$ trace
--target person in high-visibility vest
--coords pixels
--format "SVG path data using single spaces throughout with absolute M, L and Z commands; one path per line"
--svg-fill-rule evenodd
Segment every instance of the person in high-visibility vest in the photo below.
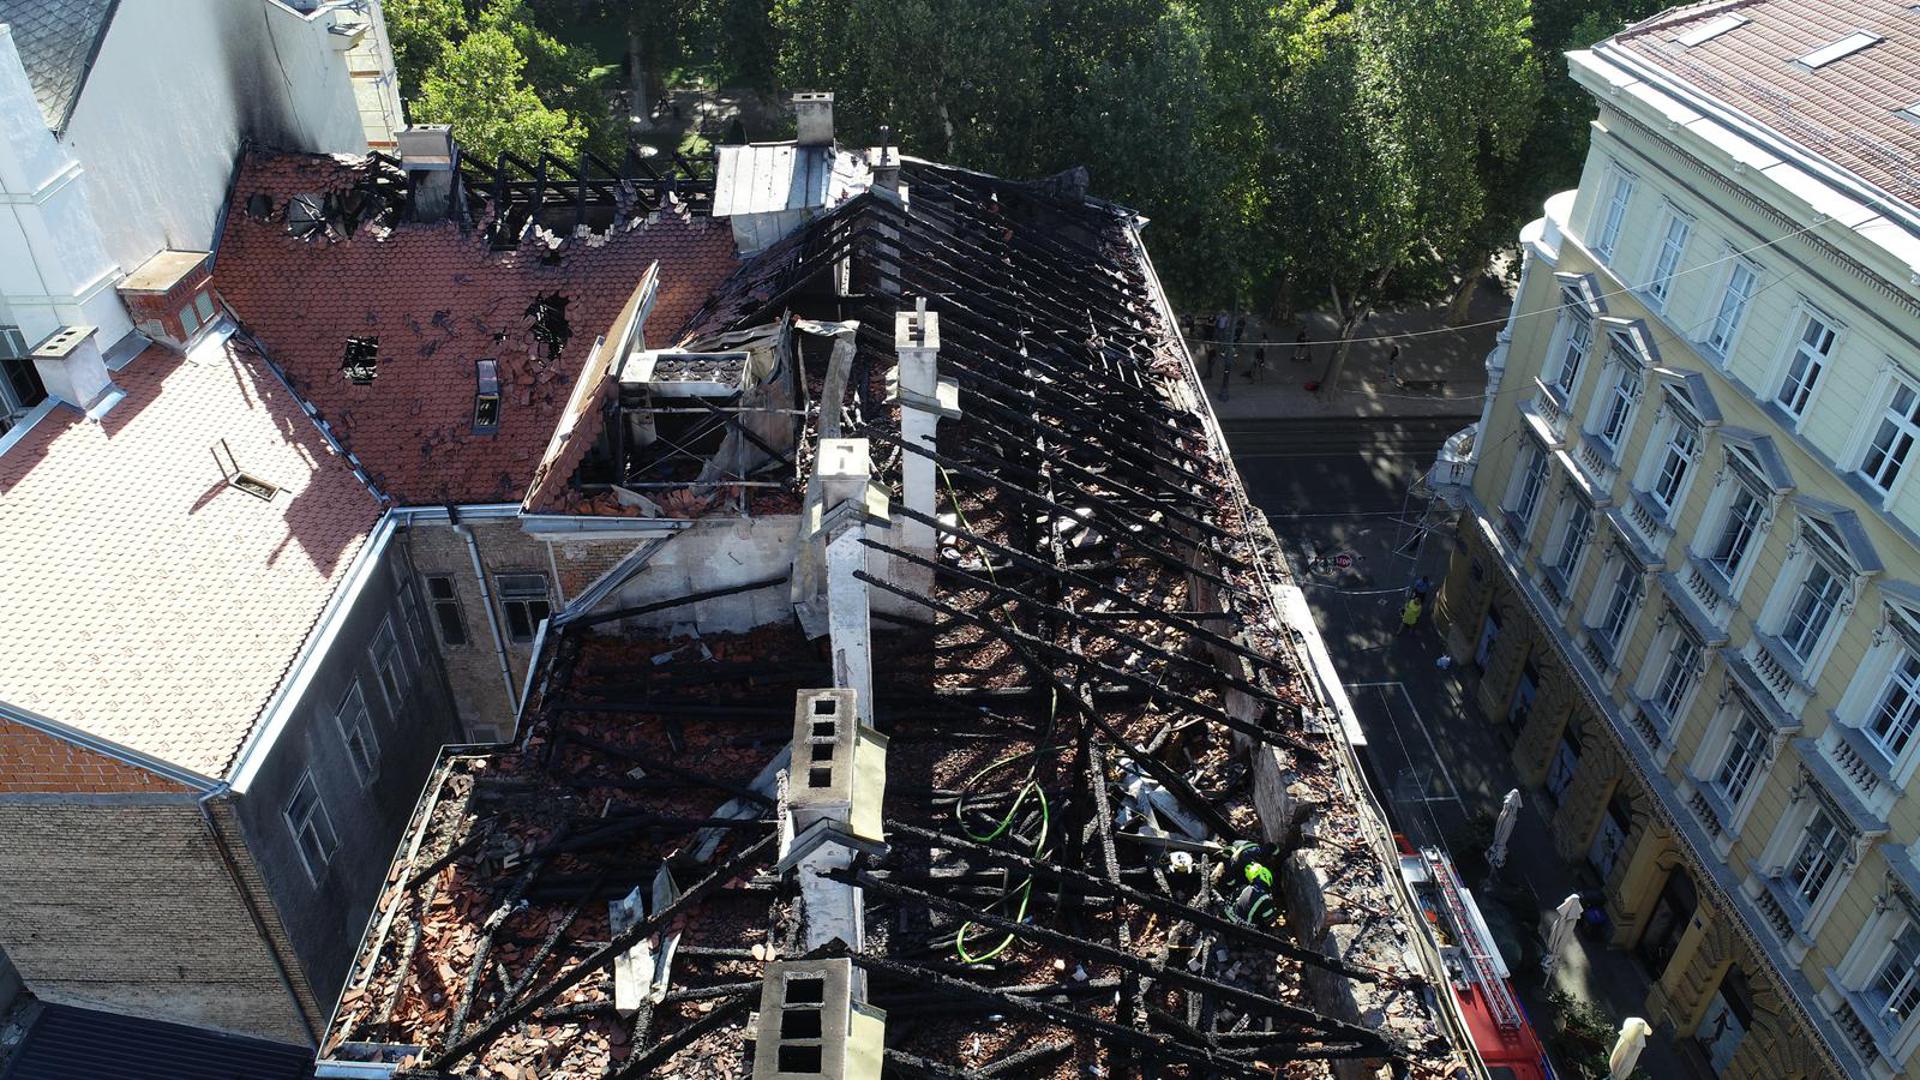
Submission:
M 1278 921 L 1279 912 L 1272 895 L 1272 875 L 1270 870 L 1262 864 L 1255 863 L 1249 865 L 1245 871 L 1246 883 L 1239 892 L 1230 908 L 1230 917 L 1237 921 L 1261 927 L 1270 925 Z
M 1247 865 L 1265 860 L 1268 854 L 1268 848 L 1259 842 L 1248 840 L 1236 840 L 1224 849 L 1225 860 L 1222 874 L 1216 876 L 1216 882 L 1223 877 L 1237 881 L 1243 878 Z
M 1423 605 L 1420 596 L 1411 596 L 1406 602 L 1401 614 L 1401 623 L 1400 634 L 1412 633 L 1418 623 L 1422 613 Z

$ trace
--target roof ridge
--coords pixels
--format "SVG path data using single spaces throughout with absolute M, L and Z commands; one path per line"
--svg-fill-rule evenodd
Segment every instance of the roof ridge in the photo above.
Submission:
M 1649 34 L 1664 28 L 1678 25 L 1708 15 L 1717 14 L 1755 5 L 1765 0 L 1704 0 L 1704 2 L 1670 8 L 1636 23 L 1630 25 L 1613 35 L 1611 40 L 1624 40 Z

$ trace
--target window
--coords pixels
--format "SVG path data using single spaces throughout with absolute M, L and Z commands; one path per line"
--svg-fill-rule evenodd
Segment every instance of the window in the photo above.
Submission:
M 1509 709 L 1507 718 L 1510 727 L 1517 732 L 1525 727 L 1538 694 L 1540 676 L 1533 663 L 1530 661 L 1523 665 Z
M 1615 172 L 1608 199 L 1603 211 L 1599 229 L 1592 249 L 1604 258 L 1611 258 L 1621 232 L 1633 192 L 1633 179 L 1627 174 Z
M 1572 510 L 1552 566 L 1566 583 L 1571 584 L 1592 531 L 1592 513 L 1584 504 L 1576 504 Z
M 1561 391 L 1564 397 L 1571 400 L 1583 361 L 1592 344 L 1593 329 L 1591 319 L 1586 313 L 1569 307 L 1566 316 L 1566 330 L 1557 372 L 1551 383 Z
M 1899 382 L 1879 423 L 1875 435 L 1858 472 L 1870 483 L 1881 492 L 1890 492 L 1920 431 L 1920 394 L 1903 382 Z
M 497 579 L 501 605 L 506 618 L 509 638 L 516 643 L 531 642 L 540 624 L 550 613 L 548 582 L 544 575 L 536 573 L 502 574 Z
M 1827 45 L 1798 57 L 1797 62 L 1809 68 L 1820 68 L 1884 40 L 1880 35 L 1862 30 L 1853 32 Z
M 1580 754 L 1570 732 L 1563 736 L 1550 767 L 1546 780 L 1546 786 L 1551 796 L 1558 802 L 1571 784 L 1577 772 Z
M 1760 725 L 1744 707 L 1736 711 L 1729 733 L 1727 749 L 1713 780 L 1714 786 L 1729 807 L 1737 807 L 1747 793 L 1765 758 L 1767 739 Z
M 1662 508 L 1671 512 L 1675 507 L 1699 451 L 1699 439 L 1697 430 L 1691 422 L 1677 417 L 1671 427 L 1656 476 L 1650 493 Z
M 501 394 L 496 361 L 492 359 L 476 360 L 476 393 L 473 429 L 475 433 L 488 434 L 497 432 L 500 418 Z
M 1701 23 L 1677 36 L 1674 40 L 1688 48 L 1696 47 L 1720 35 L 1744 25 L 1750 21 L 1747 16 L 1735 13 L 1721 15 Z
M 397 717 L 404 695 L 407 674 L 392 625 L 393 620 L 389 617 L 382 622 L 369 648 L 369 656 L 378 675 L 389 713 Z
M 212 322 L 215 312 L 214 305 L 209 293 L 202 291 L 195 296 L 194 303 L 195 310 L 202 322 Z
M 1876 1019 L 1887 1032 L 1899 1031 L 1920 1005 L 1920 929 L 1910 917 L 1896 936 L 1867 986 L 1866 993 L 1876 1010 Z
M 1694 678 L 1701 653 L 1699 644 L 1686 632 L 1676 632 L 1672 646 L 1655 684 L 1652 701 L 1669 720 L 1677 718 Z
M 1644 292 L 1654 303 L 1656 307 L 1664 306 L 1670 292 L 1671 280 L 1677 270 L 1690 235 L 1690 222 L 1676 214 L 1669 214 L 1650 278 L 1644 288 Z
M 1517 533 L 1524 534 L 1531 526 L 1545 487 L 1548 469 L 1547 455 L 1539 448 L 1529 446 L 1524 452 L 1529 456 L 1517 479 L 1517 484 L 1509 510 Z
M 1725 520 L 1709 554 L 1708 561 L 1720 574 L 1731 585 L 1762 526 L 1767 508 L 1764 499 L 1745 484 L 1736 480 Z
M 1609 448 L 1618 451 L 1631 428 L 1632 414 L 1641 391 L 1641 381 L 1638 371 L 1631 365 L 1624 365 L 1606 402 L 1601 426 L 1597 434 Z
M 200 321 L 192 304 L 182 307 L 178 313 L 181 325 L 183 339 L 192 337 L 198 328 Z
M 1808 313 L 1775 401 L 1795 419 L 1802 416 L 1830 355 L 1836 336 L 1835 330 L 1819 315 Z
M 4 434 L 28 410 L 45 399 L 47 395 L 36 368 L 31 359 L 23 336 L 17 327 L 0 326 L 0 434 Z
M 1841 578 L 1823 559 L 1816 557 L 1809 560 L 1806 572 L 1794 592 L 1780 636 L 1781 642 L 1795 658 L 1804 663 L 1810 659 L 1838 608 L 1845 586 Z
M 1911 743 L 1920 715 L 1920 658 L 1903 647 L 1888 676 L 1866 730 L 1871 739 L 1887 756 L 1889 760 L 1897 762 Z
M 1621 644 L 1641 596 L 1644 585 L 1638 566 L 1626 559 L 1622 559 L 1608 600 L 1599 625 L 1595 628 L 1610 646 L 1616 648 Z
M 312 880 L 317 884 L 337 843 L 337 837 L 311 774 L 303 774 L 284 810 L 283 815 Z
M 365 784 L 374 778 L 379 755 L 378 745 L 360 683 L 357 679 L 335 709 L 335 717 L 357 776 Z
M 1728 353 L 1756 290 L 1757 274 L 1751 265 L 1736 261 L 1731 272 L 1705 345 L 1724 356 Z
M 1799 897 L 1810 908 L 1817 904 L 1826 887 L 1834 878 L 1838 869 L 1844 861 L 1850 838 L 1833 816 L 1824 806 L 1816 806 L 1806 825 L 1799 844 L 1785 870 L 1785 877 L 1794 887 Z
M 464 646 L 469 641 L 452 577 L 446 576 L 428 576 L 426 580 L 430 600 L 439 634 L 443 643 L 449 646 Z

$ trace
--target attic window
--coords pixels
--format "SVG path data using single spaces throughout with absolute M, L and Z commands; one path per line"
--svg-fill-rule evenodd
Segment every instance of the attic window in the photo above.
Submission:
M 1747 24 L 1751 20 L 1744 15 L 1737 13 L 1728 13 L 1705 21 L 1677 36 L 1674 40 L 1684 47 L 1692 48 L 1736 28 Z
M 1920 101 L 1897 111 L 1899 117 L 1909 122 L 1920 124 Z
M 496 361 L 492 359 L 476 360 L 476 392 L 473 429 L 476 434 L 491 434 L 498 431 L 501 401 Z
M 367 386 L 373 382 L 377 373 L 378 337 L 351 337 L 347 340 L 340 369 L 347 381 L 355 385 Z
M 303 193 L 292 197 L 286 209 L 287 228 L 290 234 L 305 241 L 324 236 L 326 229 L 324 199 L 316 194 Z
M 571 336 L 571 328 L 566 319 L 565 312 L 568 300 L 558 293 L 536 298 L 525 311 L 533 337 L 545 348 L 545 359 L 550 361 L 558 358 Z
M 275 485 L 241 469 L 226 439 L 220 439 L 211 448 L 217 466 L 228 485 L 265 501 L 271 501 L 280 489 Z
M 1882 36 L 1863 30 L 1854 32 L 1828 45 L 1799 57 L 1797 62 L 1805 67 L 1817 69 L 1864 49 L 1883 40 Z

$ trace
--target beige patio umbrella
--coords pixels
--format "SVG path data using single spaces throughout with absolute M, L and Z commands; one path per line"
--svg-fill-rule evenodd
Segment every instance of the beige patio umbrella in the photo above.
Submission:
M 1571 937 L 1573 928 L 1584 909 L 1578 894 L 1569 894 L 1555 910 L 1554 917 L 1549 927 L 1546 944 L 1546 952 L 1541 961 L 1542 971 L 1550 977 Z
M 1638 1017 L 1629 1017 L 1624 1022 L 1619 1036 L 1609 1056 L 1609 1080 L 1624 1080 L 1632 1074 L 1653 1030 L 1647 1021 Z

